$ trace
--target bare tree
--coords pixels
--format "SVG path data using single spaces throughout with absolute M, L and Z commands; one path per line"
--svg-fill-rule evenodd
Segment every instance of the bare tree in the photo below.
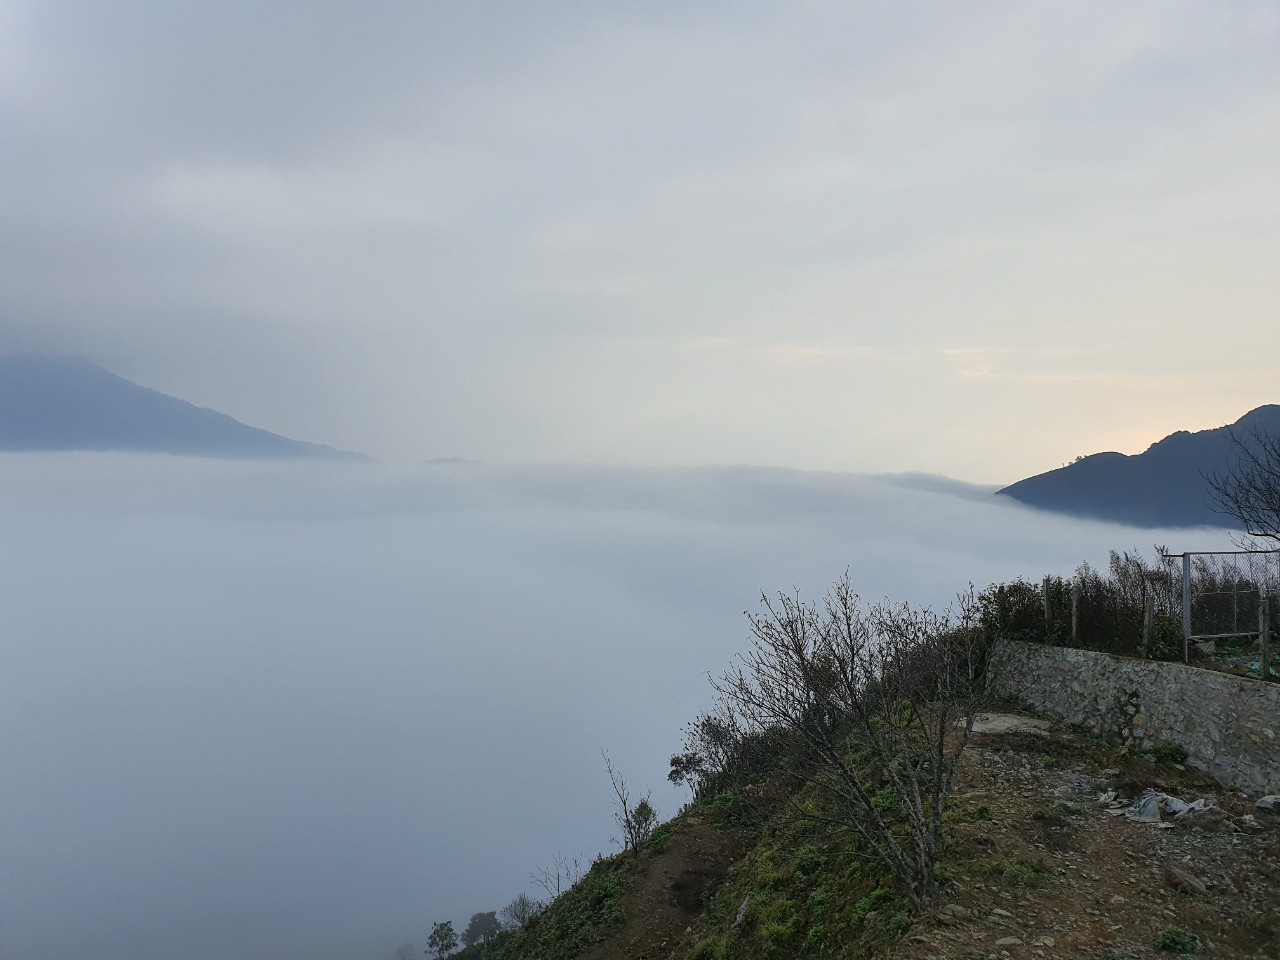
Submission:
M 951 793 L 960 757 L 971 731 L 983 686 L 986 649 L 971 591 L 943 614 L 885 603 L 865 608 L 845 575 L 827 594 L 821 606 L 786 595 L 762 599 L 764 613 L 749 617 L 754 645 L 734 669 L 712 685 L 749 733 L 788 735 L 794 745 L 783 757 L 784 768 L 811 786 L 824 803 L 794 807 L 794 816 L 808 828 L 851 836 L 860 852 L 880 861 L 900 880 L 917 909 L 937 892 L 935 865 L 941 846 L 943 805 Z
M 1233 517 L 1243 525 L 1248 536 L 1280 541 L 1280 438 L 1267 432 L 1258 425 L 1243 431 L 1231 430 L 1231 439 L 1236 448 L 1238 461 L 1230 471 L 1205 474 L 1206 483 L 1219 511 Z
M 614 794 L 615 810 L 614 818 L 623 834 L 620 842 L 626 850 L 636 851 L 648 840 L 657 825 L 658 814 L 651 801 L 651 790 L 638 800 L 633 802 L 628 784 L 616 769 L 607 753 L 601 750 Z
M 524 893 L 520 893 L 505 907 L 499 912 L 505 929 L 512 930 L 518 930 L 539 914 L 544 907 L 541 903 Z
M 537 867 L 530 877 L 532 881 L 545 891 L 549 902 L 554 900 L 577 883 L 587 872 L 580 854 L 571 859 L 565 854 L 558 852 L 553 857 L 552 865 L 545 867 Z

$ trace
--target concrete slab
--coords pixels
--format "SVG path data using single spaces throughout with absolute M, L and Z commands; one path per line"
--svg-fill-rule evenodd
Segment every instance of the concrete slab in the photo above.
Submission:
M 976 718 L 972 729 L 974 733 L 1000 734 L 1005 733 L 1025 733 L 1046 736 L 1052 732 L 1053 724 L 1049 721 L 1012 714 L 994 713 L 980 713 Z

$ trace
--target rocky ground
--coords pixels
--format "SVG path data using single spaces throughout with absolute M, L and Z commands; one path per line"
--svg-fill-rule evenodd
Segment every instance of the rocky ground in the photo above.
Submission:
M 913 918 L 902 937 L 804 954 L 849 958 L 868 954 L 898 960 L 1018 960 L 1081 957 L 1121 960 L 1180 954 L 1248 960 L 1280 960 L 1280 813 L 1257 809 L 1257 800 L 1226 788 L 1166 754 L 1157 759 L 1110 745 L 1081 731 L 1008 712 L 985 714 L 963 756 L 956 794 L 946 816 L 946 848 L 940 863 L 941 892 L 933 908 Z M 760 834 L 729 828 L 712 812 L 698 807 L 679 818 L 660 847 L 623 863 L 627 891 L 621 905 L 627 920 L 582 953 L 584 960 L 651 960 L 700 956 L 693 946 L 708 937 L 722 936 L 727 950 L 707 956 L 732 957 L 749 944 L 732 930 L 742 892 L 726 882 L 740 873 Z M 1151 822 L 1141 822 L 1126 812 L 1151 791 L 1170 798 L 1162 815 L 1155 800 L 1144 805 Z M 712 917 L 705 912 L 711 895 L 725 883 L 723 896 Z M 1205 808 L 1174 817 L 1172 811 L 1196 800 Z M 754 955 L 781 956 L 753 945 Z
M 997 725 L 975 736 L 966 756 L 950 826 L 953 839 L 941 866 L 948 879 L 936 910 L 919 919 L 890 955 L 896 958 L 1018 958 L 1084 956 L 1120 959 L 1184 953 L 1215 957 L 1280 958 L 1280 814 L 1257 810 L 1255 801 L 1181 767 L 1161 765 L 1078 733 L 1045 724 L 1037 730 Z M 1150 789 L 1185 801 L 1204 800 L 1208 809 L 1146 823 L 1130 819 L 1124 809 Z M 1111 793 L 1118 798 L 1105 806 L 1098 796 Z

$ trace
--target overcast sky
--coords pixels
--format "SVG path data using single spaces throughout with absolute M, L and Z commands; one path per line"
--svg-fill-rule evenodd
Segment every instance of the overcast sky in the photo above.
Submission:
M 1280 345 L 1280 175 L 1280 6 L 1273 0 L 1123 3 L 445 3 L 432 0 L 223 2 L 0 0 L 0 352 L 76 352 L 135 380 L 278 432 L 362 451 L 395 463 L 452 455 L 494 462 L 743 463 L 864 471 L 924 469 L 980 482 L 1008 482 L 1096 450 L 1137 451 L 1175 429 L 1217 426 L 1276 396 L 1269 365 Z

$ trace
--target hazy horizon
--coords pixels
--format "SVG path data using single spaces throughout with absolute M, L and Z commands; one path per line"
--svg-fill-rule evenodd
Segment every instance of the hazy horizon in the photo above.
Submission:
M 1011 482 L 1099 450 L 1133 453 L 1175 430 L 1214 428 L 1275 397 L 1266 358 L 1275 353 L 1280 250 L 1280 7 L 1273 1 L 1040 5 L 907 3 L 451 5 L 395 0 L 371 8 L 338 0 L 227 1 L 214 7 L 13 0 L 0 6 L 0 208 L 0 352 L 76 353 L 142 384 L 286 436 L 407 463 L 449 456 L 493 462 L 756 463 L 857 472 L 934 471 L 983 483 Z

